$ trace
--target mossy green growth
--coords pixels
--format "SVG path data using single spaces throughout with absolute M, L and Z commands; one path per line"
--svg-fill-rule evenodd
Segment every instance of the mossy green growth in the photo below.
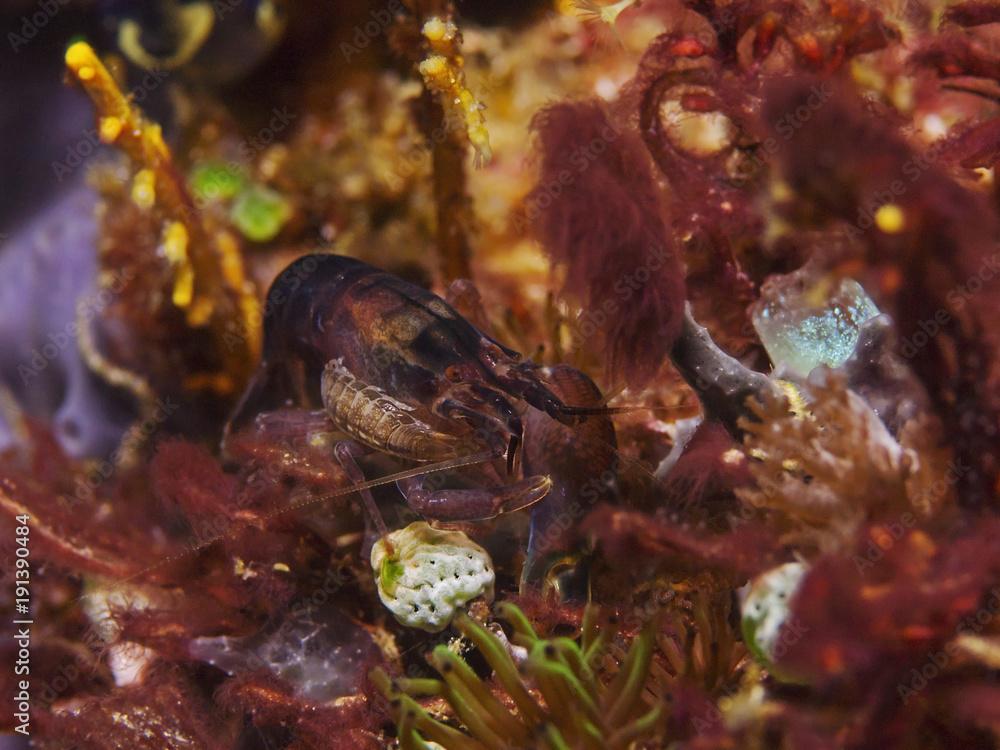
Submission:
M 214 200 L 227 201 L 232 199 L 246 187 L 247 179 L 243 170 L 236 165 L 217 162 L 206 162 L 196 165 L 189 175 L 189 183 L 194 196 L 200 201 L 210 201 Z
M 753 657 L 762 665 L 766 667 L 772 666 L 770 658 L 761 646 L 758 640 L 757 632 L 762 620 L 753 617 L 745 616 L 741 621 L 741 631 L 745 644 Z
M 757 577 L 749 585 L 742 605 L 741 630 L 746 646 L 756 660 L 770 671 L 774 677 L 785 682 L 800 682 L 796 677 L 776 665 L 797 631 L 785 629 L 792 617 L 790 604 L 808 570 L 801 562 L 790 562 L 779 566 Z
M 248 239 L 255 242 L 267 242 L 275 238 L 292 214 L 292 208 L 289 202 L 280 194 L 270 188 L 254 185 L 239 193 L 230 210 L 230 219 L 236 228 Z
M 391 596 L 395 594 L 397 584 L 404 574 L 404 566 L 398 559 L 387 558 L 383 559 L 379 576 L 379 587 Z
M 244 237 L 255 242 L 267 242 L 275 238 L 292 215 L 292 206 L 286 198 L 276 191 L 265 186 L 252 183 L 240 165 L 209 161 L 196 165 L 189 175 L 190 188 L 196 200 L 200 203 L 215 201 L 231 204 L 229 212 L 230 221 Z
M 522 611 L 510 602 L 498 605 L 497 616 L 509 623 L 513 631 L 512 642 L 526 654 L 515 663 L 510 644 L 463 613 L 456 616 L 454 626 L 475 645 L 493 672 L 493 685 L 478 676 L 470 665 L 446 646 L 437 646 L 427 658 L 442 679 L 391 678 L 380 668 L 371 673 L 372 680 L 390 701 L 402 750 L 430 747 L 428 741 L 448 750 L 473 750 L 530 747 L 557 750 L 568 748 L 604 748 L 622 750 L 662 739 L 665 705 L 647 702 L 642 693 L 651 677 L 652 657 L 657 629 L 656 619 L 649 621 L 633 641 L 615 676 L 606 678 L 599 668 L 611 635 L 598 625 L 597 609 L 588 606 L 579 638 L 540 638 Z M 424 696 L 444 697 L 462 730 L 431 716 L 417 700 Z

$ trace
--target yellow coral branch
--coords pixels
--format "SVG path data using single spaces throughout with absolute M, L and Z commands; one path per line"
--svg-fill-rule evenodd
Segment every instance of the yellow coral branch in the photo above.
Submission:
M 449 115 L 457 118 L 463 123 L 469 140 L 476 152 L 476 166 L 487 164 L 492 158 L 489 136 L 483 111 L 484 107 L 467 86 L 464 71 L 464 63 L 460 53 L 458 29 L 452 21 L 434 17 L 426 21 L 421 30 L 432 52 L 417 66 L 427 87 L 438 94 L 442 106 Z
M 158 124 L 146 121 L 123 93 L 117 83 L 87 42 L 77 42 L 70 46 L 64 56 L 67 68 L 91 98 L 99 115 L 99 132 L 103 142 L 119 146 L 138 166 L 148 168 L 153 172 L 155 190 L 159 201 L 172 212 L 178 212 L 190 204 L 179 182 L 172 174 L 172 160 Z
M 261 339 L 259 305 L 253 286 L 246 276 L 238 244 L 227 231 L 206 226 L 183 183 L 158 124 L 148 121 L 122 92 L 117 83 L 91 47 L 84 41 L 69 46 L 65 56 L 67 68 L 93 101 L 99 117 L 98 131 L 103 142 L 115 145 L 128 155 L 137 168 L 131 187 L 132 202 L 144 210 L 159 209 L 164 217 L 162 246 L 171 268 L 174 286 L 171 297 L 173 304 L 184 311 L 188 325 L 194 328 L 211 326 L 225 362 L 225 377 L 214 376 L 204 379 L 218 390 L 229 391 L 240 388 L 259 355 Z M 235 326 L 241 333 L 234 347 L 231 332 Z

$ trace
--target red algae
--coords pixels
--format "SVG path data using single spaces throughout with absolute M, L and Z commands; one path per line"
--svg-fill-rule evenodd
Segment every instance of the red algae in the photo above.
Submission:
M 599 102 L 554 105 L 536 115 L 532 125 L 538 136 L 542 160 L 539 184 L 526 198 L 527 212 L 538 212 L 537 231 L 547 251 L 566 268 L 565 290 L 579 300 L 592 316 L 601 316 L 609 372 L 639 387 L 650 380 L 679 334 L 685 291 L 679 260 L 668 236 L 661 199 L 639 140 L 632 133 L 621 132 L 612 124 Z M 586 319 L 580 321 L 578 336 L 588 339 Z
M 350 748 L 668 748 L 972 749 L 1000 747 L 1000 332 L 1000 186 L 1000 12 L 992 1 L 674 0 L 522 4 L 516 11 L 483 1 L 315 2 L 95 4 L 73 2 L 41 26 L 21 3 L 2 17 L 36 29 L 28 54 L 68 62 L 69 107 L 26 72 L 24 84 L 81 134 L 54 147 L 18 134 L 16 160 L 75 182 L 4 233 L 0 264 L 0 542 L 6 631 L 2 693 L 17 710 L 0 726 L 40 748 L 256 750 Z M 83 168 L 80 143 L 108 148 Z

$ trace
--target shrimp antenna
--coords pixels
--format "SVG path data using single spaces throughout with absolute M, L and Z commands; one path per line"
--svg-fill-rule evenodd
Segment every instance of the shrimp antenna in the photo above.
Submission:
M 259 517 L 259 521 L 265 521 L 287 513 L 324 502 L 334 498 L 392 483 L 404 479 L 490 461 L 496 457 L 494 452 L 483 451 L 431 464 L 427 464 L 347 486 L 315 496 L 311 496 L 274 510 Z M 157 569 L 199 552 L 222 540 L 234 537 L 238 533 L 234 530 L 221 533 L 190 545 L 183 551 L 165 558 L 125 578 L 116 580 L 115 584 L 127 584 Z M 84 594 L 80 599 L 85 598 L 89 594 Z
M 682 413 L 691 411 L 691 407 L 675 406 L 621 405 L 623 406 L 597 406 L 593 407 L 573 406 L 564 406 L 560 412 L 572 416 L 597 416 L 630 413 L 638 411 L 648 411 L 656 413 Z

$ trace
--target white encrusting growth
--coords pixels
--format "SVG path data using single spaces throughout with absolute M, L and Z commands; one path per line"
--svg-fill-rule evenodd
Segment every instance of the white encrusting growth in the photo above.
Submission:
M 776 647 L 779 642 L 782 629 L 790 618 L 790 603 L 807 571 L 807 567 L 801 562 L 789 562 L 770 570 L 753 580 L 748 586 L 742 606 L 743 633 L 748 646 L 765 664 L 769 664 L 776 658 Z
M 379 595 L 383 603 L 402 624 L 431 632 L 440 631 L 448 625 L 458 609 L 475 599 L 484 596 L 488 602 L 493 598 L 495 576 L 489 554 L 461 532 L 438 530 L 423 522 L 415 522 L 403 529 L 392 532 L 372 547 L 371 560 Z

